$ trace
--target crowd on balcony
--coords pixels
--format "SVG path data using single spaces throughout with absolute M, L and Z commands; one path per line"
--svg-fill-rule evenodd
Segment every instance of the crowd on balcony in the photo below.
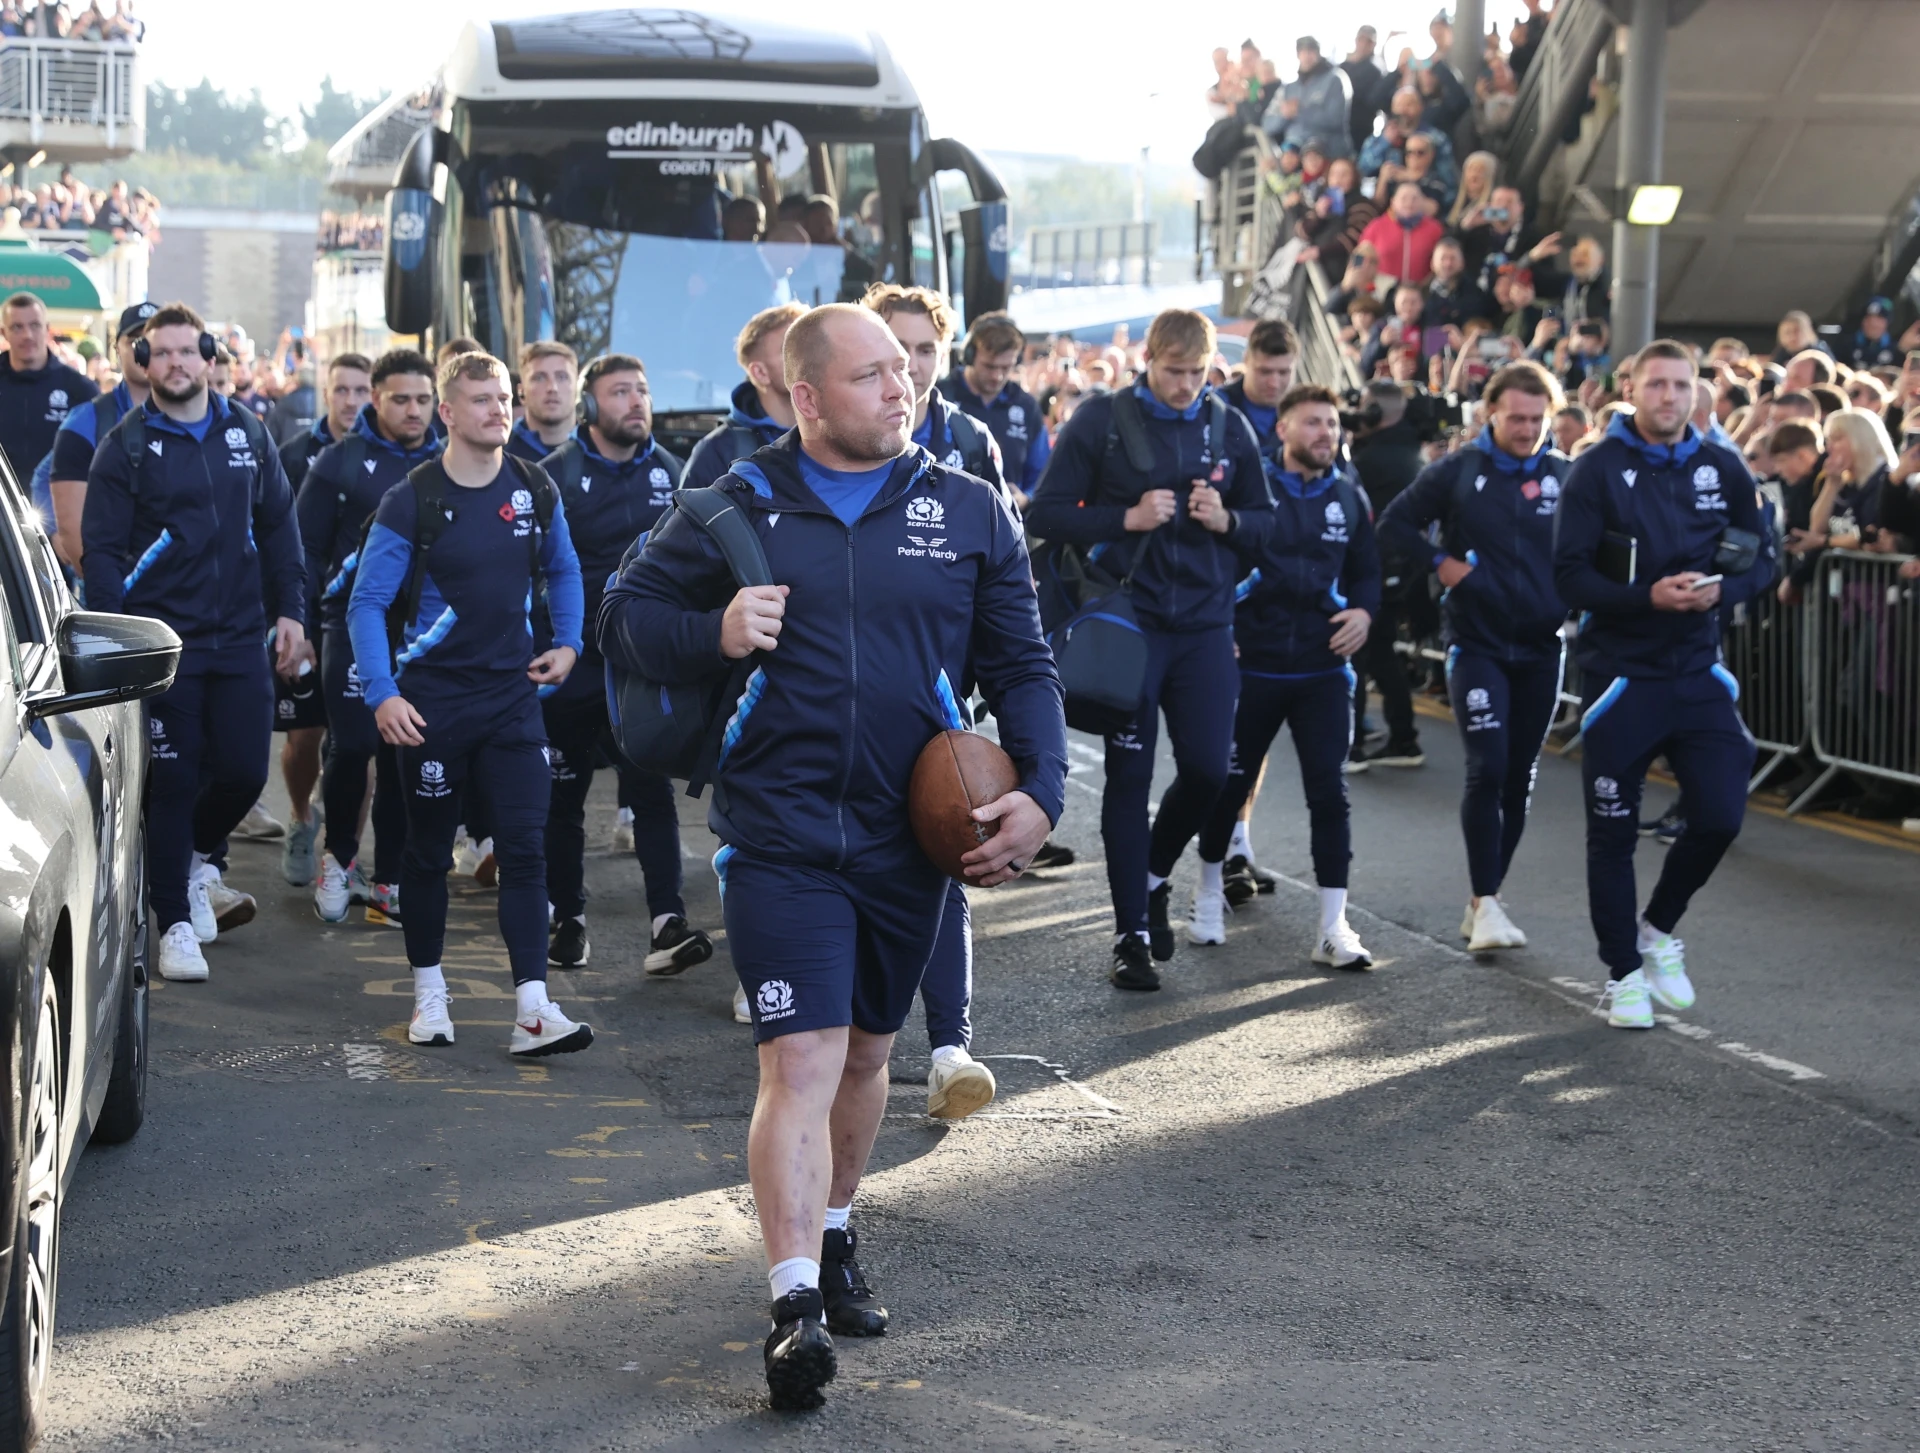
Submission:
M 316 252 L 320 254 L 343 251 L 377 251 L 382 248 L 384 239 L 384 218 L 380 213 L 322 210 L 316 241 Z
M 119 179 L 101 188 L 77 178 L 71 167 L 64 167 L 56 181 L 36 184 L 0 181 L 0 242 L 37 240 L 58 250 L 73 251 L 83 259 L 91 253 L 94 235 L 103 235 L 115 244 L 141 238 L 150 246 L 159 244 L 161 204 L 151 191 Z
M 6 1 L 0 4 L 0 44 L 7 38 L 55 39 L 86 42 L 137 44 L 144 39 L 145 25 L 135 14 L 134 0 L 114 0 L 110 7 L 97 0 L 45 0 L 41 3 Z

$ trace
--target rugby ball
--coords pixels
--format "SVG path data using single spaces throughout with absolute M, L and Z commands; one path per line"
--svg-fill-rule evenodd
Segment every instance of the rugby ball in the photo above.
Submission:
M 1016 789 L 1020 782 L 1013 761 L 998 744 L 970 730 L 945 730 L 931 739 L 917 759 L 909 789 L 909 813 L 916 839 L 930 860 L 946 875 L 966 882 L 961 857 L 979 847 L 999 830 L 999 822 L 981 823 L 971 818 L 971 811 Z

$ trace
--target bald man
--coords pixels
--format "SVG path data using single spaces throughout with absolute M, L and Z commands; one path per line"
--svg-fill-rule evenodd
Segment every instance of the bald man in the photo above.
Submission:
M 705 682 L 750 656 L 757 661 L 725 730 L 709 824 L 725 845 L 716 856 L 731 956 L 752 1011 L 761 1079 L 748 1145 L 749 1170 L 770 1269 L 773 1328 L 763 1354 L 774 1407 L 816 1408 L 837 1367 L 830 1331 L 866 1337 L 884 1332 L 888 1319 L 856 1263 L 850 1207 L 886 1105 L 888 1056 L 939 933 L 948 882 L 917 847 L 907 816 L 908 784 L 921 749 L 940 731 L 968 726 L 957 691 L 971 673 L 991 701 L 1020 786 L 972 813 L 995 833 L 963 859 L 968 884 L 988 888 L 1019 876 L 1059 817 L 1065 788 L 1065 735 L 1060 682 L 1042 635 L 1022 529 L 991 488 L 910 444 L 915 399 L 906 353 L 882 319 L 864 308 L 828 304 L 791 324 L 782 360 L 798 428 L 736 463 L 716 484 L 748 516 L 779 584 L 737 589 L 719 547 L 683 513 L 668 513 L 603 601 L 598 632 L 605 658 L 666 684 Z

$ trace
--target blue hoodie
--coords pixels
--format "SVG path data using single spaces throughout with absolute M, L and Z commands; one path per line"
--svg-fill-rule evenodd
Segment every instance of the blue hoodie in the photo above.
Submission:
M 1140 623 L 1152 630 L 1192 633 L 1229 626 L 1234 619 L 1234 587 L 1242 572 L 1235 551 L 1252 555 L 1271 524 L 1272 503 L 1253 430 L 1242 415 L 1229 408 L 1223 461 L 1207 458 L 1209 422 L 1205 391 L 1187 410 L 1177 412 L 1160 402 L 1141 382 L 1135 389 L 1156 463 L 1150 476 L 1137 474 L 1120 444 L 1107 448 L 1115 429 L 1111 394 L 1085 399 L 1064 426 L 1026 517 L 1029 528 L 1041 539 L 1091 547 L 1090 556 L 1117 575 L 1153 540 L 1134 577 L 1133 597 Z M 1227 535 L 1214 534 L 1187 514 L 1187 501 L 1195 478 L 1211 480 L 1236 517 Z M 1172 489 L 1176 498 L 1176 516 L 1151 535 L 1126 531 L 1124 514 L 1150 489 Z
M 139 412 L 146 440 L 136 496 L 125 440 L 131 414 L 101 441 L 91 462 L 82 525 L 86 598 L 92 610 L 143 615 L 163 620 L 178 633 L 189 652 L 259 651 L 270 623 L 279 616 L 305 622 L 306 594 L 302 548 L 292 493 L 270 442 L 258 455 L 228 399 L 210 393 L 208 413 L 195 426 L 178 423 L 147 402 Z
M 779 439 L 787 430 L 766 414 L 757 391 L 750 381 L 744 381 L 732 391 L 728 419 L 698 442 L 689 455 L 683 477 L 684 488 L 709 487 L 729 471 L 737 460 Z
M 363 405 L 350 433 L 359 443 L 338 442 L 327 445 L 313 458 L 298 492 L 296 506 L 305 553 L 311 620 L 328 629 L 344 629 L 361 535 L 386 493 L 416 466 L 437 455 L 442 444 L 429 432 L 421 445 L 410 450 L 384 437 L 376 427 L 373 405 Z
M 438 458 L 421 465 L 383 496 L 356 571 L 345 619 L 369 710 L 398 693 L 402 677 L 409 701 L 436 703 L 422 710 L 431 719 L 436 708 L 500 713 L 518 696 L 537 693 L 525 673 L 535 654 L 531 623 L 534 590 L 544 588 L 556 643 L 580 651 L 583 603 L 579 566 L 569 535 L 563 501 L 556 504 L 549 530 L 539 531 L 532 494 L 513 462 L 503 458 L 498 475 L 482 489 L 467 489 L 446 478 Z M 412 558 L 417 515 L 416 484 L 426 470 L 441 471 L 440 490 L 451 516 L 427 557 L 417 616 L 405 625 L 397 663 L 390 657 L 385 614 L 404 586 Z
M 1470 446 L 1429 465 L 1381 514 L 1378 528 L 1383 550 L 1396 558 L 1409 560 L 1457 558 L 1473 564 L 1473 570 L 1442 597 L 1445 641 L 1511 664 L 1538 664 L 1556 660 L 1562 649 L 1558 632 L 1569 614 L 1554 579 L 1554 524 L 1571 461 L 1549 445 L 1527 459 L 1508 455 L 1496 446 L 1488 428 Z M 1441 526 L 1441 548 L 1430 546 L 1423 534 L 1437 520 Z
M 1022 789 L 1056 822 L 1063 806 L 1066 747 L 1060 681 L 1041 631 L 1022 529 L 991 489 L 910 446 L 856 521 L 845 525 L 802 479 L 797 433 L 741 462 L 719 485 L 747 511 L 777 581 L 791 588 L 778 646 L 760 656 L 725 731 L 718 769 L 728 808 L 712 807 L 709 824 L 724 842 L 770 859 L 843 871 L 886 872 L 924 862 L 908 821 L 907 790 L 919 754 L 936 732 L 963 724 L 956 697 L 970 666 L 995 704 L 1001 742 L 1014 761 Z M 669 515 L 604 599 L 597 629 L 605 658 L 668 684 L 701 680 L 731 664 L 719 651 L 721 617 L 736 588 L 710 536 L 679 515 Z
M 1741 455 L 1704 438 L 1691 426 L 1674 446 L 1648 444 L 1623 414 L 1614 416 L 1603 439 L 1571 464 L 1563 490 L 1555 534 L 1555 579 L 1568 607 L 1583 612 L 1576 653 L 1590 683 L 1610 678 L 1670 678 L 1705 672 L 1720 664 L 1721 611 L 1666 611 L 1653 608 L 1650 592 L 1654 581 L 1685 571 L 1713 572 L 1714 549 L 1728 526 L 1758 534 L 1762 545 L 1753 568 L 1722 583 L 1720 601 L 1727 606 L 1748 600 L 1772 584 L 1777 550 L 1770 519 Z M 1594 562 L 1608 531 L 1637 540 L 1636 573 L 1625 585 L 1604 576 Z
M 1235 637 L 1241 670 L 1257 675 L 1290 678 L 1325 674 L 1344 669 L 1347 662 L 1329 649 L 1332 615 L 1351 607 L 1380 615 L 1381 572 L 1368 501 L 1357 484 L 1340 488 L 1337 468 L 1308 479 L 1281 469 L 1268 470 L 1274 501 L 1271 527 L 1258 549 L 1243 553 L 1252 570 L 1236 589 Z
M 982 399 L 967 385 L 963 368 L 956 368 L 936 386 L 948 400 L 987 426 L 999 446 L 1004 478 L 1030 496 L 1038 485 L 1051 451 L 1043 413 L 1034 397 L 1010 381 L 991 401 Z

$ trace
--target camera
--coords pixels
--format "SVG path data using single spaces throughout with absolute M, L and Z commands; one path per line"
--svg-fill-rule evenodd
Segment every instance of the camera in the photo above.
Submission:
M 1435 394 L 1418 385 L 1408 394 L 1404 420 L 1415 432 L 1421 442 L 1432 442 L 1465 425 L 1466 405 L 1455 393 Z M 1347 389 L 1342 394 L 1338 415 L 1342 430 L 1351 435 L 1358 435 L 1379 427 L 1384 415 L 1378 400 L 1368 399 L 1359 389 Z
M 1361 390 L 1350 388 L 1342 392 L 1338 416 L 1342 431 L 1350 435 L 1360 433 L 1378 426 L 1384 414 L 1378 401 L 1365 400 Z

